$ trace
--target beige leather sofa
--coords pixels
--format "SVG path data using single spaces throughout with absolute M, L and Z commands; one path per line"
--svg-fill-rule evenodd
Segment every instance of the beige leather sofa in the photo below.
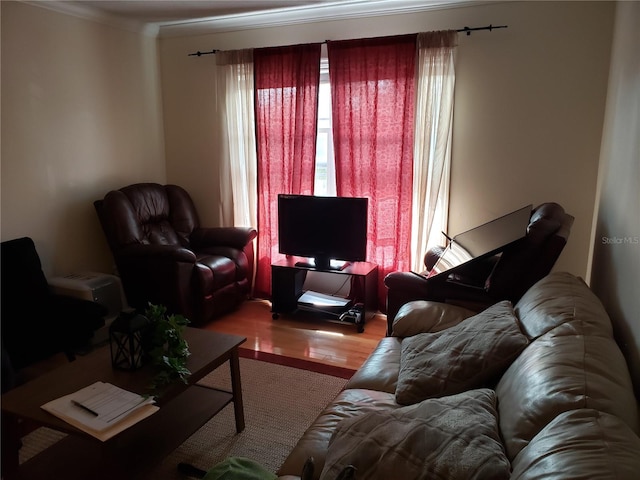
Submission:
M 456 359 L 464 357 L 467 345 L 482 340 L 485 330 L 450 336 L 479 318 L 473 312 L 446 304 L 420 301 L 407 304 L 398 311 L 392 336 L 384 338 L 341 393 L 327 406 L 305 433 L 278 472 L 282 480 L 299 478 L 306 460 L 312 456 L 315 462 L 313 478 L 334 479 L 346 463 L 357 467 L 357 480 L 380 478 L 409 480 L 413 478 L 607 479 L 640 479 L 640 447 L 638 406 L 625 360 L 613 338 L 612 323 L 599 300 L 582 280 L 568 273 L 552 273 L 531 287 L 512 309 L 519 332 L 507 335 L 499 332 L 488 335 L 494 351 L 496 339 L 510 337 L 506 355 L 496 351 L 462 367 Z M 451 367 L 445 376 L 431 360 L 422 363 L 417 375 L 428 371 L 426 386 L 418 388 L 404 377 L 412 355 L 407 345 L 425 337 L 432 350 L 443 345 L 442 336 L 453 340 L 446 352 L 432 352 L 431 359 L 443 354 Z M 491 321 L 503 316 L 512 306 L 501 304 Z M 419 395 L 395 397 L 409 385 Z M 495 429 L 473 430 L 482 423 L 490 424 L 495 415 Z M 454 439 L 439 436 L 450 427 Z M 475 410 L 480 403 L 486 406 L 479 417 Z M 466 336 L 461 347 L 454 339 Z M 477 375 L 489 368 L 493 375 Z

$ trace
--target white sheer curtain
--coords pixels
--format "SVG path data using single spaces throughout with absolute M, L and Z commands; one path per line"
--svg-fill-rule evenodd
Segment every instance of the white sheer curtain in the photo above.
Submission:
M 457 32 L 453 31 L 419 33 L 418 38 L 418 82 L 416 96 L 415 130 L 412 224 L 411 259 L 412 271 L 424 271 L 423 257 L 429 247 L 445 244 L 442 233 L 446 228 L 448 216 L 449 189 L 455 75 L 455 47 L 457 40 Z
M 220 177 L 220 204 L 222 226 L 257 226 L 257 166 L 254 111 L 254 87 L 253 50 L 237 50 L 216 53 L 217 75 L 217 100 L 219 116 L 219 124 L 222 131 L 221 140 Z
M 418 35 L 418 82 L 416 96 L 416 106 L 411 255 L 412 270 L 419 271 L 424 270 L 423 257 L 429 247 L 436 245 L 443 245 L 445 241 L 441 233 L 447 226 L 455 72 L 454 66 L 457 35 L 455 31 L 422 33 Z M 257 226 L 257 165 L 255 136 L 253 50 L 236 50 L 216 53 L 217 75 L 217 98 L 222 141 L 220 164 L 221 220 L 223 226 Z

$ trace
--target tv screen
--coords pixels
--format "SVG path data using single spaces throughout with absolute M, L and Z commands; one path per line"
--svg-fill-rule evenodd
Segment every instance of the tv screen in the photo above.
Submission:
M 328 197 L 301 195 L 279 194 L 278 199 L 278 232 L 279 252 L 286 255 L 311 258 L 311 262 L 299 262 L 298 266 L 313 267 L 326 270 L 344 268 L 331 261 L 340 261 L 349 262 L 366 260 L 368 208 L 368 199 L 356 197 Z

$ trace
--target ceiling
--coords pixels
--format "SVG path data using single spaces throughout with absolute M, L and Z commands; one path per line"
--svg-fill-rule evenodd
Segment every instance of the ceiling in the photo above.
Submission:
M 136 21 L 142 23 L 173 23 L 208 18 L 244 14 L 253 14 L 278 9 L 325 4 L 365 3 L 360 0 L 355 2 L 351 0 L 82 0 L 68 0 L 64 3 L 98 12 L 123 19 Z
M 46 0 L 21 0 L 28 3 L 132 30 L 161 36 L 202 34 L 251 28 L 282 26 L 313 21 L 332 20 L 399 13 L 409 14 L 426 10 L 469 4 L 483 0 Z

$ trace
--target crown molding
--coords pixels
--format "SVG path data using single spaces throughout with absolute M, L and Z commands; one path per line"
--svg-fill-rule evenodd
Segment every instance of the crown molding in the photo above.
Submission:
M 153 37 L 165 37 L 188 36 L 227 32 L 259 28 L 276 27 L 326 21 L 363 18 L 399 14 L 406 14 L 473 5 L 495 3 L 497 1 L 467 0 L 346 0 L 246 13 L 194 19 L 183 21 L 146 23 L 106 13 L 86 5 L 82 5 L 62 0 L 39 1 L 33 0 L 19 0 L 23 3 L 128 31 Z
M 124 30 L 153 37 L 157 36 L 159 31 L 159 25 L 152 23 L 145 23 L 108 14 L 84 5 L 80 5 L 70 2 L 66 2 L 62 0 L 41 1 L 29 0 L 21 0 L 22 3 L 32 6 L 42 8 L 59 13 L 68 15 Z
M 178 22 L 166 22 L 156 23 L 160 37 L 188 36 L 227 32 L 259 28 L 276 27 L 324 21 L 340 20 L 398 14 L 407 14 L 484 3 L 493 3 L 469 0 L 349 0 L 344 1 L 285 8 L 265 11 L 205 18 Z

